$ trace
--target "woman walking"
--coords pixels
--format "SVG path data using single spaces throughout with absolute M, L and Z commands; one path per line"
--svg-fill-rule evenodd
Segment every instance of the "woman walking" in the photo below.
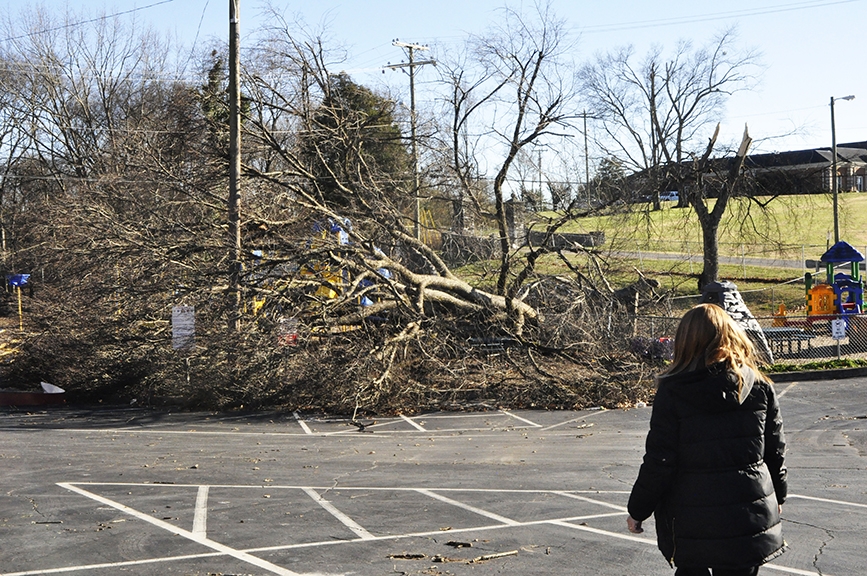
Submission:
M 722 309 L 712 304 L 702 304 L 685 313 L 675 335 L 673 363 L 659 376 L 646 444 L 646 453 L 628 503 L 628 529 L 634 533 L 643 533 L 642 522 L 654 513 L 659 549 L 676 569 L 675 576 L 711 576 L 745 576 L 756 576 L 760 566 L 785 551 L 781 528 L 781 507 L 787 496 L 784 435 L 778 401 L 770 381 L 757 368 L 754 347 L 743 329 Z

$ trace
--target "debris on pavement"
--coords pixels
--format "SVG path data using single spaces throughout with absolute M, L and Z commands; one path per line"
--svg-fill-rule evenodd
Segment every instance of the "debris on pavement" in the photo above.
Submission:
M 473 559 L 467 563 L 477 563 L 499 558 L 510 556 L 514 556 L 518 555 L 518 550 L 514 550 L 505 552 L 489 554 L 480 556 Z

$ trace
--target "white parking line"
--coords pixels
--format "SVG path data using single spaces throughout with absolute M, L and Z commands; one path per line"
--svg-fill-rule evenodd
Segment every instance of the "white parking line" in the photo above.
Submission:
M 94 434 L 98 433 L 113 434 L 148 435 L 204 435 L 254 437 L 293 437 L 307 435 L 300 432 L 251 432 L 208 430 L 189 429 L 183 430 L 175 430 L 152 428 L 154 429 L 112 428 L 90 429 L 65 428 L 61 430 L 65 433 L 77 433 Z
M 347 421 L 344 429 L 324 432 L 314 432 L 297 412 L 292 414 L 302 430 L 298 432 L 245 432 L 237 430 L 222 430 L 189 428 L 185 429 L 147 428 L 124 426 L 112 428 L 62 428 L 66 433 L 152 435 L 160 436 L 177 435 L 227 436 L 248 437 L 293 437 L 311 435 L 318 435 L 324 437 L 339 435 L 359 436 L 359 430 Z M 429 430 L 412 421 L 413 430 L 387 430 L 376 435 L 381 436 L 411 434 L 418 432 L 433 433 L 441 435 L 458 432 L 488 432 L 501 429 L 504 423 L 491 423 L 487 426 L 459 427 Z M 524 422 L 528 428 L 540 428 L 547 430 L 566 424 L 561 423 L 545 428 L 541 425 L 502 409 L 499 414 L 486 413 L 475 415 L 433 416 L 424 415 L 425 420 L 445 419 L 454 420 L 489 418 L 493 416 L 501 416 Z M 365 432 L 393 425 L 401 419 L 394 418 L 365 426 Z M 523 428 L 526 426 L 511 426 L 511 428 Z M 402 415 L 403 420 L 412 420 Z M 589 414 L 577 419 L 586 418 Z
M 49 574 L 60 574 L 70 572 L 80 572 L 92 570 L 102 570 L 110 568 L 118 568 L 141 565 L 163 563 L 221 556 L 225 555 L 218 552 L 199 554 L 174 556 L 168 557 L 143 559 L 139 560 L 83 565 L 15 572 L 2 573 L 2 576 L 37 576 Z
M 798 382 L 793 382 L 783 390 L 777 393 L 778 400 L 780 398 L 781 398 L 786 395 L 787 392 L 798 384 Z
M 542 489 L 510 489 L 460 487 L 462 488 L 435 488 L 436 492 L 468 492 L 491 493 L 532 494 L 558 493 L 569 494 L 618 494 L 627 495 L 632 493 L 628 490 L 580 490 L 554 491 Z M 404 487 L 370 486 L 340 486 L 339 490 L 354 491 L 418 492 L 420 488 Z M 77 486 L 142 486 L 153 487 L 161 485 L 149 482 L 81 482 L 70 483 Z M 273 490 L 279 489 L 302 490 L 306 488 L 325 491 L 335 489 L 335 485 L 320 486 L 298 485 L 269 484 L 268 488 Z M 209 487 L 223 489 L 261 489 L 263 485 L 237 484 L 211 484 Z M 173 483 L 165 485 L 174 488 L 182 487 L 191 488 L 199 488 L 198 484 Z
M 656 540 L 648 538 L 635 536 L 625 533 L 611 532 L 611 531 L 594 528 L 584 525 L 573 524 L 566 521 L 554 520 L 549 522 L 555 525 L 594 533 L 614 538 L 638 542 L 645 544 L 656 545 Z
M 207 527 L 207 507 L 209 490 L 209 486 L 199 486 L 197 496 L 195 507 L 192 533 L 198 536 L 206 537 Z
M 174 535 L 180 536 L 217 551 L 281 576 L 300 576 L 296 573 L 245 552 L 239 551 L 186 530 L 181 529 L 167 522 L 160 520 L 114 501 L 103 497 L 68 483 L 58 483 L 59 486 L 116 509 L 167 531 Z M 39 573 L 47 573 L 43 571 Z
M 425 434 L 430 434 L 432 438 L 453 438 L 453 433 L 494 432 L 502 430 L 492 427 L 480 428 L 451 428 L 445 429 L 425 430 Z M 367 426 L 362 434 L 356 428 L 332 432 L 328 432 L 320 434 L 324 437 L 340 436 L 363 437 L 365 432 L 374 432 L 373 427 L 384 426 L 395 423 L 395 421 Z M 377 431 L 376 436 L 382 438 L 411 434 L 419 434 L 418 430 L 387 430 L 385 431 Z M 530 426 L 511 426 L 512 429 L 518 430 L 533 428 Z
M 94 570 L 189 560 L 215 557 L 225 555 L 217 552 L 199 554 L 181 555 L 110 563 L 74 566 L 69 567 L 10 573 L 4 573 L 0 576 L 37 576 L 48 574 Z M 332 540 L 252 548 L 242 550 L 242 552 L 251 553 L 273 552 L 293 549 L 314 548 L 361 542 L 362 538 L 346 540 Z M 568 522 L 575 522 L 621 515 L 621 513 L 607 513 L 564 518 L 540 520 L 516 523 L 516 527 L 549 524 L 557 520 Z M 438 529 L 430 531 L 392 535 L 376 536 L 366 541 L 391 541 L 441 535 L 443 530 Z M 514 527 L 503 524 L 497 524 L 465 528 L 452 528 L 448 533 L 468 533 L 504 529 Z M 324 576 L 317 574 L 305 574 L 302 576 Z
M 776 565 L 772 563 L 767 563 L 762 566 L 762 570 L 767 569 L 775 570 L 787 573 L 800 575 L 805 576 L 832 576 L 824 572 L 811 571 L 807 571 L 793 568 L 785 567 Z
M 513 526 L 501 523 L 463 528 L 450 528 L 447 534 L 483 532 L 495 530 L 551 524 L 556 521 L 576 522 L 622 515 L 622 513 L 607 513 L 552 519 L 537 520 L 522 522 L 516 522 Z M 332 540 L 325 541 L 291 544 L 245 549 L 246 552 L 255 553 L 281 551 L 292 549 L 310 548 L 350 543 L 358 543 L 362 539 L 346 540 Z M 410 539 L 441 535 L 444 533 L 442 529 L 435 530 L 400 534 L 395 534 L 376 536 L 371 540 L 382 541 L 395 541 L 405 539 Z
M 656 539 L 636 536 L 624 533 L 618 533 L 591 527 L 586 525 L 573 524 L 569 521 L 559 520 L 553 520 L 548 523 L 560 526 L 589 532 L 613 538 L 637 542 L 644 544 L 657 545 Z M 808 571 L 776 565 L 771 563 L 762 565 L 762 569 L 771 569 L 783 572 L 805 576 L 832 576 L 823 572 L 819 573 L 815 571 Z
M 584 522 L 593 519 L 625 516 L 625 507 L 594 499 L 580 494 L 626 494 L 626 491 L 560 491 L 519 489 L 451 488 L 436 489 L 371 487 L 341 487 L 342 490 L 387 491 L 415 492 L 493 520 L 499 524 L 453 529 L 450 533 L 470 533 L 547 524 L 596 534 L 615 539 L 638 542 L 644 545 L 655 544 L 655 539 L 632 535 L 624 533 L 587 526 Z M 210 540 L 205 537 L 207 501 L 210 487 L 261 488 L 248 485 L 171 485 L 175 488 L 182 486 L 198 488 L 193 526 L 193 531 L 189 532 L 124 505 L 84 489 L 80 485 L 105 486 L 155 486 L 149 483 L 92 483 L 58 483 L 61 487 L 145 521 L 172 534 L 181 536 L 214 550 L 210 552 L 155 558 L 4 573 L 3 576 L 36 576 L 42 574 L 58 574 L 91 570 L 108 570 L 115 568 L 180 561 L 221 556 L 230 556 L 282 576 L 301 576 L 252 555 L 258 553 L 326 546 L 366 541 L 401 540 L 441 534 L 442 530 L 375 536 L 319 495 L 314 488 L 297 486 L 270 486 L 272 490 L 278 488 L 301 490 L 356 534 L 357 538 L 338 539 L 252 548 L 243 550 L 234 549 Z M 544 493 L 557 495 L 611 508 L 617 512 L 526 521 L 517 521 L 447 497 L 437 492 L 499 493 L 508 494 Z M 865 504 L 793 494 L 791 498 L 845 506 L 865 508 Z M 766 563 L 763 569 L 803 576 L 816 576 L 817 572 Z
M 563 496 L 611 508 L 623 512 L 627 512 L 627 508 L 623 506 L 617 505 L 594 499 L 589 498 L 584 496 L 580 496 L 576 494 L 563 491 L 556 491 L 552 493 Z
M 867 504 L 856 503 L 852 502 L 837 500 L 806 496 L 802 495 L 794 494 L 789 494 L 788 496 L 789 500 L 793 498 L 820 502 L 855 507 L 863 508 L 867 508 Z
M 312 431 L 300 416 L 298 412 L 294 410 L 293 415 L 294 417 L 306 434 L 312 435 Z
M 402 414 L 398 415 L 405 421 L 420 431 L 426 431 L 426 429 L 420 425 L 410 418 Z
M 427 496 L 455 506 L 495 520 L 507 525 L 514 526 L 520 524 L 514 520 L 484 510 L 447 497 L 441 495 L 426 489 L 417 489 L 416 491 Z
M 529 420 L 522 417 L 516 415 L 506 410 L 501 409 L 500 412 L 506 415 L 523 422 L 533 427 L 540 428 L 543 426 L 533 422 Z
M 584 420 L 590 417 L 609 411 L 603 408 L 592 412 L 589 412 L 581 416 L 562 422 L 542 428 L 542 431 L 546 431 L 562 426 L 575 422 Z
M 363 540 L 368 540 L 375 539 L 375 536 L 358 524 L 348 516 L 339 510 L 330 502 L 321 497 L 321 495 L 311 488 L 303 488 L 303 491 L 307 494 L 324 509 L 330 513 L 353 532 Z

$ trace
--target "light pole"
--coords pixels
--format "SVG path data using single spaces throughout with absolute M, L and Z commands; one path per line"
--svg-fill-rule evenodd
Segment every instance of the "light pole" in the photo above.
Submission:
M 830 97 L 831 122 L 832 151 L 832 163 L 831 176 L 833 204 L 833 212 L 834 234 L 835 244 L 840 240 L 839 235 L 838 212 L 838 195 L 837 172 L 837 156 L 834 109 L 834 104 L 835 100 L 852 100 L 856 97 L 852 95 L 838 98 Z

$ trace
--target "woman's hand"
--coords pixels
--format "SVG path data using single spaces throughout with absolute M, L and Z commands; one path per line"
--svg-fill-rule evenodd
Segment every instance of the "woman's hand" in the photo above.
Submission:
M 636 520 L 629 515 L 627 518 L 627 525 L 630 532 L 636 534 L 640 534 L 644 532 L 642 526 L 642 522 Z

